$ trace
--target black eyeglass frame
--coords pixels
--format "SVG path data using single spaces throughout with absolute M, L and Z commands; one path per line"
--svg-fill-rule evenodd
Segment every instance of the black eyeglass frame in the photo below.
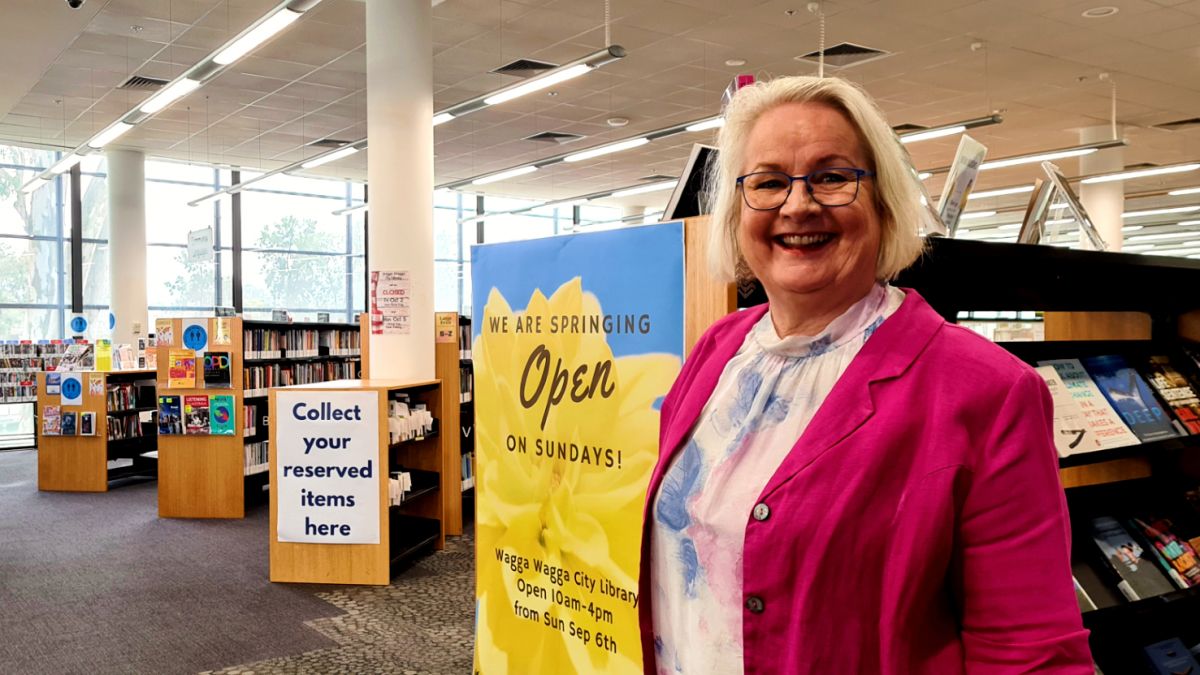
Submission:
M 805 183 L 806 190 L 815 203 L 827 208 L 835 208 L 849 205 L 855 202 L 860 189 L 862 178 L 876 176 L 875 172 L 853 167 L 830 167 L 815 171 L 807 175 L 792 176 L 780 171 L 766 171 L 754 172 L 737 177 L 736 184 L 743 197 L 743 201 L 749 209 L 760 211 L 770 211 L 782 208 L 790 197 L 795 181 L 801 181 Z M 824 203 L 815 195 L 812 185 L 808 179 L 812 176 L 832 171 L 851 171 L 856 175 L 854 195 L 846 203 L 830 205 Z M 744 180 L 750 176 L 768 174 L 787 177 L 789 181 L 787 191 L 784 198 L 779 205 L 767 208 L 761 208 L 751 205 L 744 186 Z

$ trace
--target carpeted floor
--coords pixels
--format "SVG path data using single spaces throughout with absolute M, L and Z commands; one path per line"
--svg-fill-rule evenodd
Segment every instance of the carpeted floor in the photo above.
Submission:
M 459 673 L 470 672 L 473 617 L 473 564 L 470 538 L 465 536 L 396 577 L 390 587 L 322 587 L 268 583 L 268 512 L 265 504 L 250 510 L 244 520 L 200 521 L 158 519 L 154 482 L 131 485 L 97 494 L 41 493 L 36 490 L 36 454 L 32 451 L 0 451 L 0 671 L 16 673 L 191 673 L 211 671 L 251 673 L 400 672 Z

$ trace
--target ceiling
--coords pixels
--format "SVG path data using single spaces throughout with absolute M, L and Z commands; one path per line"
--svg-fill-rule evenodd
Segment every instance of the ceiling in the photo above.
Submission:
M 848 41 L 889 52 L 887 57 L 829 72 L 860 82 L 876 97 L 892 124 L 938 125 L 999 112 L 1004 123 L 970 131 L 997 158 L 1078 144 L 1082 128 L 1109 125 L 1112 85 L 1116 87 L 1116 118 L 1129 145 L 1117 151 L 1125 165 L 1200 161 L 1200 124 L 1169 130 L 1155 125 L 1200 117 L 1200 0 L 825 0 L 827 45 Z M 611 41 L 628 49 L 629 56 L 565 84 L 451 121 L 435 129 L 435 183 L 453 182 L 719 113 L 721 94 L 734 75 L 816 74 L 816 65 L 794 57 L 819 48 L 819 21 L 802 0 L 610 0 Z M 0 57 L 11 65 L 0 79 L 0 141 L 74 148 L 148 96 L 115 88 L 132 75 L 174 78 L 277 4 L 277 0 L 91 0 L 74 12 L 61 0 L 0 0 L 0 15 L 11 18 L 0 30 Z M 324 0 L 286 32 L 119 140 L 119 145 L 143 149 L 152 156 L 269 170 L 315 155 L 310 143 L 325 138 L 356 140 L 366 136 L 365 5 L 361 0 Z M 435 109 L 441 109 L 518 80 L 488 71 L 521 57 L 563 64 L 605 46 L 604 0 L 444 0 L 433 7 Z M 713 141 L 714 131 L 676 135 L 610 157 L 552 167 L 479 189 L 493 195 L 556 199 L 635 185 L 650 175 L 679 175 L 693 143 Z M 908 145 L 918 168 L 949 165 L 959 140 L 953 137 Z M 1032 182 L 1036 165 L 985 172 L 977 191 Z M 1167 187 L 1200 185 L 1200 172 L 1128 182 L 1127 192 L 1161 192 Z M 312 174 L 365 180 L 369 151 L 314 170 Z M 586 136 L 567 145 L 521 140 L 547 130 Z M 669 192 L 625 199 L 625 205 L 661 206 Z M 1111 17 L 1090 20 L 1081 13 L 1102 4 L 1120 9 Z M 1027 194 L 979 205 L 1020 208 Z M 1137 204 L 1187 204 L 1184 197 L 1151 197 Z M 1080 174 L 1076 159 L 1059 162 L 1067 176 Z M 941 175 L 927 181 L 931 194 L 938 194 Z M 630 120 L 619 129 L 605 123 L 615 116 Z M 1004 214 L 972 225 L 1013 221 Z

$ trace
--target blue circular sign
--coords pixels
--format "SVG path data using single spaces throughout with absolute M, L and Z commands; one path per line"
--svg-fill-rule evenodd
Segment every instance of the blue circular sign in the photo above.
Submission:
M 109 312 L 108 317 L 109 329 L 111 330 L 115 329 L 116 323 L 116 318 L 114 312 Z
M 86 318 L 80 315 L 76 315 L 71 318 L 69 325 L 71 331 L 75 334 L 82 334 L 86 332 L 88 325 Z
M 61 392 L 64 397 L 68 399 L 75 399 L 80 397 L 82 393 L 82 387 L 81 382 L 77 379 L 64 379 L 61 384 Z
M 184 346 L 190 349 L 198 351 L 203 349 L 207 343 L 207 332 L 202 326 L 196 325 L 191 325 L 186 328 L 183 335 L 183 342 Z

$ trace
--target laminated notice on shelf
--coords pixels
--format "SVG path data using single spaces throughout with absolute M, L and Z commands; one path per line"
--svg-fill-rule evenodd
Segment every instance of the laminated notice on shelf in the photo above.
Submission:
M 182 334 L 183 346 L 194 351 L 197 359 L 202 358 L 208 345 L 208 336 L 207 319 L 202 318 L 200 319 L 190 319 L 184 320 Z
M 277 538 L 279 542 L 356 544 L 377 544 L 380 540 L 380 471 L 388 471 L 386 466 L 380 467 L 378 401 L 377 392 L 280 391 L 276 395 L 277 419 L 272 420 L 272 432 L 277 435 L 276 473 L 271 480 L 273 489 L 277 489 Z
M 61 380 L 61 406 L 75 406 L 82 405 L 82 399 L 83 391 L 82 378 L 79 373 L 63 373 Z

